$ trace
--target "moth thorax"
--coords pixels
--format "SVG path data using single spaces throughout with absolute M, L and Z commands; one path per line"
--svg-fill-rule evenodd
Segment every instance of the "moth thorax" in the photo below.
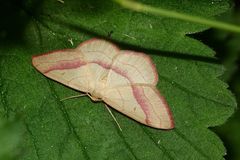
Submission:
M 102 96 L 102 92 L 104 89 L 106 85 L 107 84 L 103 81 L 98 81 L 100 82 L 96 83 L 96 85 L 92 93 L 91 94 L 94 99 L 92 100 L 96 99 L 97 100 L 101 100 Z

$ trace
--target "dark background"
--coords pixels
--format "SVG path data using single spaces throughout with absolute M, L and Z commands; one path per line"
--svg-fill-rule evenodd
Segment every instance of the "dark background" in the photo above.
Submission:
M 216 51 L 216 55 L 224 66 L 226 70 L 224 74 L 220 78 L 229 84 L 229 89 L 232 91 L 236 98 L 239 105 L 240 99 L 240 34 L 226 32 L 221 30 L 211 29 L 193 36 L 202 41 Z M 239 160 L 240 158 L 240 112 L 237 108 L 236 111 L 232 117 L 224 124 L 218 127 L 212 128 L 220 137 L 222 139 L 227 150 L 227 155 L 224 157 L 229 160 Z M 232 10 L 218 18 L 221 20 L 239 25 L 240 25 L 240 0 L 236 0 L 232 2 Z

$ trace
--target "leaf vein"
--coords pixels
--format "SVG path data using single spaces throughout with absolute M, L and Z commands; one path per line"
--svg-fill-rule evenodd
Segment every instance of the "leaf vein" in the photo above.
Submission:
M 30 136 L 32 140 L 35 152 L 38 159 L 40 160 L 40 158 L 39 149 L 37 147 L 36 140 L 34 136 L 27 123 L 24 122 L 24 123 L 26 127 L 26 129 Z
M 180 89 L 187 93 L 191 93 L 190 94 L 200 98 L 204 99 L 208 101 L 210 101 L 214 103 L 220 104 L 222 107 L 227 107 L 225 106 L 232 107 L 231 105 L 220 102 L 211 98 L 209 98 L 200 94 L 194 92 L 190 90 L 184 86 L 179 83 L 178 83 L 174 81 L 174 85 Z M 159 77 L 160 77 L 166 81 L 172 84 L 173 80 L 172 82 L 167 76 L 159 75 Z
M 175 160 L 174 159 L 168 151 L 167 153 L 167 149 L 163 146 L 161 146 L 158 144 L 157 143 L 150 134 L 148 130 L 147 132 L 147 129 L 144 129 L 141 125 L 141 127 L 143 131 L 149 138 L 154 144 L 157 148 L 161 150 L 163 153 L 164 154 L 171 160 Z
M 211 159 L 211 157 L 210 157 L 204 153 L 204 152 L 188 139 L 187 138 L 184 134 L 182 134 L 176 127 L 173 131 L 181 138 L 186 142 L 191 145 L 194 149 L 195 150 L 199 153 L 206 159 Z
M 122 133 L 116 125 L 114 121 L 110 121 L 113 123 L 114 123 L 114 125 L 117 131 L 117 133 L 119 136 L 119 138 L 120 136 L 124 144 L 133 156 L 135 160 L 138 160 L 138 158 L 137 158 L 129 144 L 127 143 Z M 115 116 L 113 112 L 112 114 Z
M 60 101 L 60 99 L 56 93 L 55 89 L 53 87 L 52 83 L 48 81 L 49 87 L 53 95 L 53 96 L 60 107 L 58 107 L 62 113 L 65 119 L 67 124 L 70 131 L 75 137 L 78 143 L 78 144 L 82 151 L 85 158 L 85 159 L 90 160 L 90 157 L 87 152 L 84 146 L 83 145 L 82 141 L 80 137 L 77 133 L 77 131 L 76 131 L 74 126 L 70 119 L 69 114 L 68 114 L 64 104 Z

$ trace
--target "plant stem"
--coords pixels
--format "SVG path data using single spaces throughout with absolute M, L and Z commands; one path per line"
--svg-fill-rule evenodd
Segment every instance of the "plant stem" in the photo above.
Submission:
M 138 12 L 144 12 L 151 13 L 157 15 L 173 18 L 191 22 L 200 24 L 215 28 L 224 30 L 234 32 L 240 33 L 240 26 L 235 25 L 222 22 L 214 20 L 210 20 L 202 17 L 196 16 L 192 16 L 187 14 L 181 13 L 174 11 L 161 8 L 157 8 L 130 0 L 113 0 L 116 2 L 123 6 L 123 7 L 134 10 Z

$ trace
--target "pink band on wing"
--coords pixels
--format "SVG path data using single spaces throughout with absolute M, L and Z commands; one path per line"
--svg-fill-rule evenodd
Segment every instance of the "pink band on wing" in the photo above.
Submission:
M 54 65 L 50 67 L 45 71 L 44 72 L 45 74 L 51 71 L 56 70 L 60 70 L 73 69 L 78 68 L 82 66 L 87 64 L 86 62 L 78 60 L 74 60 L 70 61 L 59 61 Z

